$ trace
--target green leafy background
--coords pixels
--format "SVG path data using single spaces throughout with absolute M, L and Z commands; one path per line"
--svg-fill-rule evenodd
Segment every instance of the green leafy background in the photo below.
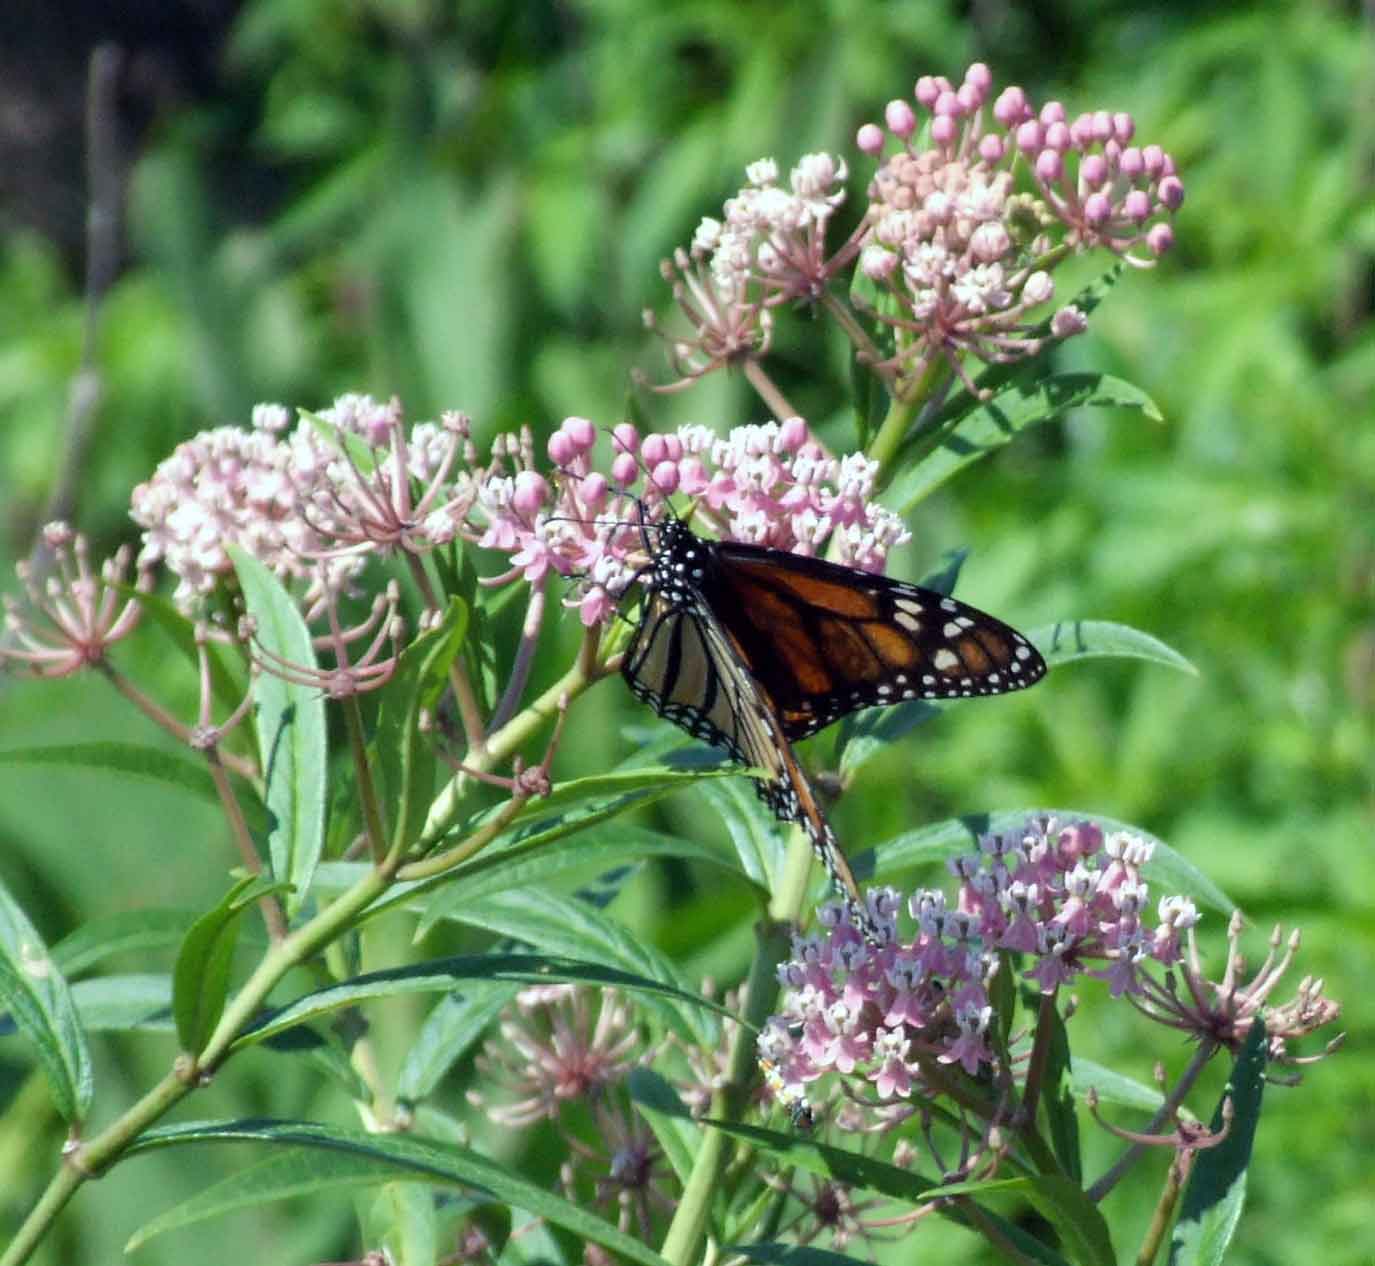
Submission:
M 1056 367 L 1115 374 L 1146 390 L 1164 416 L 1091 408 L 1034 431 L 940 487 L 911 517 L 915 541 L 891 570 L 918 578 L 954 547 L 970 548 L 958 593 L 1027 629 L 1070 618 L 1117 621 L 1156 634 L 1200 669 L 1197 678 L 1129 659 L 1067 664 L 1026 696 L 956 707 L 869 759 L 834 818 L 852 852 L 955 814 L 1056 803 L 1142 824 L 1208 873 L 1254 920 L 1253 961 L 1275 921 L 1304 928 L 1301 964 L 1347 1004 L 1348 1052 L 1267 1097 L 1234 1261 L 1368 1263 L 1375 1255 L 1368 1182 L 1375 1141 L 1375 1065 L 1361 1054 L 1372 1038 L 1375 647 L 1375 329 L 1372 325 L 1375 139 L 1371 37 L 1353 5 L 1092 5 L 1076 0 L 991 8 L 856 0 L 774 5 L 593 0 L 562 4 L 252 0 L 203 56 L 206 70 L 145 112 L 129 193 L 129 256 L 104 308 L 96 356 L 106 395 L 78 482 L 76 519 L 104 550 L 132 539 L 127 494 L 179 440 L 270 399 L 317 408 L 345 389 L 401 396 L 414 418 L 463 407 L 482 437 L 527 422 L 543 433 L 569 413 L 608 423 L 624 415 L 629 369 L 665 374 L 639 313 L 667 300 L 655 264 L 737 185 L 747 160 L 840 147 L 924 72 L 957 76 L 976 57 L 1041 100 L 1133 111 L 1140 136 L 1174 152 L 1188 189 L 1175 252 L 1154 273 L 1125 275 Z M 50 946 L 90 919 L 144 907 L 208 908 L 224 894 L 232 853 L 212 806 L 187 790 L 86 769 L 0 765 L 0 873 Z M 81 350 L 80 265 L 54 224 L 14 211 L 0 236 L 0 562 L 24 556 L 66 451 L 62 421 Z M 733 979 L 747 959 L 749 897 L 696 866 L 662 865 L 638 873 L 612 910 L 691 978 Z M 195 1153 L 155 1152 L 80 1193 L 37 1261 L 115 1261 L 140 1225 L 260 1156 L 243 1145 Z M 135 1251 L 139 1262 L 309 1261 L 350 1255 L 350 1201 L 328 1193 L 229 1215 L 212 1235 L 170 1233 Z M 0 1232 L 9 1234 L 56 1162 L 64 1125 L 25 1046 L 0 1039 Z M 0 748 L 159 738 L 97 679 L 1 686 Z M 354 1125 L 347 1103 L 306 1062 L 260 1047 L 238 1057 L 194 1103 L 194 1117 L 305 1116 Z M 842 448 L 849 426 L 845 351 L 807 316 L 782 316 L 775 371 L 792 400 Z M 578 702 L 557 777 L 601 774 L 632 751 L 647 718 L 614 681 Z M 1144 1080 L 1157 1057 L 1178 1071 L 1189 1052 L 1086 987 L 1074 1050 Z M 160 1030 L 93 1038 L 98 1110 L 112 1113 L 167 1068 L 173 1038 Z M 693 393 L 649 402 L 654 426 L 762 418 L 743 383 L 718 375 Z M 152 630 L 119 653 L 123 667 L 190 713 L 195 695 L 183 663 Z M 408 994 L 370 1010 L 383 1060 L 397 1070 L 432 997 Z M 1123 1255 L 1147 1221 L 1163 1158 L 1104 1207 Z M 642 823 L 702 838 L 703 791 L 693 788 L 643 810 Z M 395 965 L 411 954 L 404 920 L 379 920 L 364 942 L 365 967 Z M 131 944 L 102 971 L 171 970 L 173 940 L 150 954 Z M 972 1237 L 933 1224 L 925 1252 L 985 1261 Z M 568 661 L 574 631 L 570 618 L 542 646 L 541 683 Z M 481 933 L 447 927 L 426 954 L 482 945 Z M 1087 1175 L 1099 1173 L 1115 1150 L 1086 1123 Z M 35 59 L 79 36 L 34 28 Z M 436 1100 L 462 1116 L 462 1074 L 441 1086 Z M 80 102 L 80 59 L 68 83 L 48 90 Z M 825 767 L 833 741 L 823 735 L 808 755 Z M 1224 916 L 1208 912 L 1214 962 Z

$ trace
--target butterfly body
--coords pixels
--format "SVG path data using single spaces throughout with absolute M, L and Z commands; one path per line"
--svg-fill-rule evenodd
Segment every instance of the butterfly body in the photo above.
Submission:
M 779 819 L 802 824 L 836 884 L 848 895 L 853 916 L 865 927 L 869 923 L 856 883 L 790 745 L 860 709 L 920 699 L 944 699 L 1002 693 L 1027 687 L 1044 675 L 1046 663 L 1023 636 L 998 620 L 935 591 L 821 560 L 761 546 L 701 539 L 682 521 L 671 517 L 657 526 L 658 539 L 641 579 L 647 596 L 621 670 L 632 692 L 667 720 L 766 773 L 756 791 Z

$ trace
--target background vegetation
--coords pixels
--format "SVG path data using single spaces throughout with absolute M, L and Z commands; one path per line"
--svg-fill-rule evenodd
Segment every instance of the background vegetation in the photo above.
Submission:
M 1068 667 L 1027 695 L 953 710 L 870 766 L 835 818 L 851 853 L 919 823 L 969 810 L 1061 805 L 1139 822 L 1202 865 L 1253 918 L 1255 957 L 1275 920 L 1304 928 L 1304 967 L 1347 1003 L 1348 1052 L 1268 1099 L 1236 1261 L 1369 1263 L 1375 1251 L 1369 1204 L 1375 1129 L 1374 1013 L 1366 984 L 1375 968 L 1375 602 L 1375 287 L 1375 59 L 1354 5 L 1109 5 L 1053 0 L 1031 5 L 697 3 L 256 0 L 229 11 L 190 7 L 156 31 L 7 15 L 4 81 L 30 131 L 11 127 L 0 250 L 0 563 L 23 557 L 65 476 L 74 520 L 105 549 L 134 537 L 127 494 L 179 440 L 271 400 L 317 408 L 347 389 L 401 397 L 414 418 L 463 407 L 482 437 L 526 422 L 542 433 L 573 412 L 608 424 L 624 415 L 631 367 L 667 377 L 639 313 L 668 299 L 655 265 L 734 189 L 752 157 L 848 147 L 856 127 L 925 72 L 957 76 L 976 58 L 1039 99 L 1133 111 L 1140 134 L 1174 153 L 1189 192 L 1174 253 L 1153 273 L 1128 275 L 1064 354 L 1135 381 L 1159 402 L 1164 424 L 1097 411 L 1026 436 L 924 505 L 896 574 L 917 577 L 949 548 L 970 547 L 960 594 L 1026 627 L 1068 615 L 1119 620 L 1156 633 L 1199 665 L 1199 679 L 1122 663 Z M 143 905 L 195 906 L 222 891 L 226 864 L 215 817 L 171 793 L 72 771 L 0 769 L 0 873 L 52 943 L 90 917 Z M 85 445 L 68 427 L 85 326 L 80 163 L 86 52 L 97 37 L 121 43 L 111 175 L 128 220 L 89 356 L 104 389 Z M 746 959 L 745 896 L 701 889 L 690 872 L 644 873 L 615 910 L 694 970 L 730 982 Z M 133 1229 L 234 1163 L 221 1150 L 200 1170 L 154 1156 L 79 1195 L 42 1261 L 115 1261 Z M 226 1221 L 219 1236 L 153 1241 L 136 1261 L 309 1261 L 350 1252 L 348 1209 L 285 1204 Z M 7 1234 L 49 1173 L 61 1134 L 25 1049 L 0 1041 L 0 1226 Z M 98 679 L 3 685 L 0 746 L 118 736 L 137 724 Z M 347 1115 L 290 1061 L 262 1050 L 234 1063 L 194 1115 Z M 801 318 L 788 321 L 774 368 L 792 397 L 841 449 L 850 435 L 844 352 Z M 646 715 L 612 682 L 582 705 L 555 774 L 570 777 L 623 758 Z M 1087 998 L 1094 1056 L 1139 1077 L 1185 1053 Z M 657 428 L 690 419 L 724 426 L 764 416 L 743 383 L 718 376 L 695 392 L 648 402 Z M 167 1063 L 167 1038 L 101 1044 L 103 1093 L 123 1103 Z M 150 680 L 176 671 L 151 633 L 124 653 Z M 393 962 L 408 952 L 405 928 L 371 938 L 369 962 Z M 1114 1223 L 1146 1218 L 1148 1184 L 1117 1193 Z M 663 811 L 685 831 L 698 829 L 703 801 L 681 796 Z M 416 1002 L 376 1017 L 385 1057 L 389 1015 L 408 1033 Z M 968 1261 L 972 1242 L 954 1238 L 942 1251 Z M 550 672 L 573 643 L 549 638 Z

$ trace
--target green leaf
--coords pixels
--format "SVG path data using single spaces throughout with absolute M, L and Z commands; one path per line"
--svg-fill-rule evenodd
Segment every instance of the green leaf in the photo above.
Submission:
M 844 721 L 837 741 L 841 753 L 839 765 L 842 779 L 847 780 L 862 766 L 917 727 L 939 716 L 945 706 L 934 701 L 914 700 L 890 707 L 869 709 Z
M 1072 1260 L 1084 1266 L 1117 1266 L 1107 1224 L 1097 1207 L 1077 1184 L 1057 1175 L 1042 1174 L 987 1182 L 954 1183 L 927 1193 L 929 1198 L 936 1195 L 960 1195 L 1012 1194 L 1023 1196 L 1054 1227 Z
M 797 1168 L 851 1188 L 872 1190 L 910 1206 L 924 1201 L 927 1192 L 938 1189 L 938 1183 L 912 1170 L 895 1167 L 861 1154 L 826 1145 L 795 1134 L 784 1134 L 755 1126 L 739 1125 L 708 1119 L 701 1123 L 720 1130 L 775 1157 L 780 1164 Z M 979 1224 L 994 1227 L 1003 1238 L 1016 1246 L 1027 1259 L 1048 1266 L 1066 1266 L 1063 1258 L 1009 1221 L 983 1207 L 979 1213 Z M 974 1225 L 957 1201 L 940 1207 L 940 1215 L 966 1228 Z M 767 1246 L 748 1246 L 730 1245 L 730 1252 L 756 1251 Z
M 120 974 L 81 981 L 72 986 L 73 999 L 86 1031 L 172 1031 L 174 1027 L 171 1007 L 172 995 L 171 977 L 165 974 Z
M 254 680 L 260 762 L 266 785 L 266 805 L 274 823 L 268 841 L 273 874 L 290 885 L 287 901 L 288 914 L 293 916 L 307 896 L 323 844 L 327 767 L 327 740 L 323 692 L 317 687 L 296 684 L 264 670 Z M 269 569 L 238 546 L 228 546 L 227 551 L 233 561 L 248 610 L 256 622 L 255 639 L 264 650 L 298 666 L 313 666 L 316 662 L 310 634 L 292 598 Z
M 239 880 L 218 904 L 194 923 L 182 943 L 173 971 L 173 1011 L 181 1048 L 192 1055 L 200 1051 L 219 1020 L 228 991 L 230 970 L 241 916 L 257 898 L 273 890 L 274 884 L 262 877 L 250 876 Z
M 731 1012 L 718 1004 L 670 984 L 596 963 L 569 960 L 545 955 L 495 954 L 440 958 L 393 969 L 367 973 L 311 993 L 262 1017 L 237 1037 L 231 1049 L 256 1044 L 273 1035 L 370 999 L 428 992 L 452 992 L 470 980 L 512 982 L 520 986 L 566 982 L 613 988 L 671 1000 L 680 1007 L 693 1007 L 734 1018 Z
M 386 1260 L 412 1266 L 435 1266 L 438 1254 L 438 1232 L 435 1203 L 431 1192 L 416 1182 L 400 1182 L 393 1180 L 382 1185 L 363 1219 L 361 1230 L 367 1243 L 380 1246 Z
M 475 1044 L 519 990 L 520 985 L 508 981 L 474 980 L 441 999 L 430 1012 L 406 1055 L 397 1079 L 396 1097 L 405 1103 L 413 1104 L 428 1097 L 453 1065 Z
M 1059 418 L 1072 409 L 1090 406 L 1135 409 L 1155 421 L 1163 417 L 1150 396 L 1124 380 L 1100 373 L 1068 372 L 1041 376 L 1029 370 L 999 389 L 994 396 L 936 431 L 936 446 L 916 463 L 905 468 L 882 497 L 884 504 L 904 516 L 929 494 L 961 470 L 1006 445 L 1024 430 Z M 958 397 L 946 412 L 957 412 L 965 402 Z
M 351 1172 L 364 1183 L 366 1162 L 374 1165 L 379 1182 L 404 1177 L 411 1180 L 456 1185 L 526 1211 L 642 1266 L 666 1266 L 664 1260 L 637 1240 L 581 1207 L 513 1175 L 507 1167 L 460 1146 L 396 1134 L 370 1134 L 360 1130 L 301 1122 L 259 1120 L 227 1123 L 200 1122 L 147 1131 L 125 1153 L 129 1154 L 196 1143 L 256 1142 L 357 1159 L 361 1165 Z M 145 1240 L 157 1232 L 146 1228 L 138 1234 Z
M 1052 1148 L 1064 1174 L 1077 1185 L 1082 1184 L 1082 1162 L 1076 1102 L 1072 1074 L 1073 1059 L 1063 1019 L 1057 1007 L 1048 1007 L 1048 1020 L 1052 1027 L 1048 1056 L 1045 1063 L 1041 1096 L 1041 1107 L 1046 1119 Z
M 405 851 L 420 835 L 433 799 L 437 759 L 433 739 L 419 731 L 421 713 L 433 713 L 447 685 L 447 673 L 463 643 L 468 626 L 467 605 L 452 597 L 444 610 L 442 620 L 413 641 L 402 654 L 396 671 L 382 692 L 373 749 L 381 799 L 390 809 L 391 848 Z
M 1245 1201 L 1247 1174 L 1262 1108 L 1267 1054 L 1267 1034 L 1263 1019 L 1255 1019 L 1242 1049 L 1237 1055 L 1227 1087 L 1210 1123 L 1211 1131 L 1220 1132 L 1226 1123 L 1223 1114 L 1226 1097 L 1231 1096 L 1232 1116 L 1226 1136 L 1218 1145 L 1198 1151 L 1181 1201 L 1179 1218 L 1172 1234 L 1170 1266 L 1214 1266 L 1222 1262 L 1232 1242 Z
M 1107 833 L 1126 830 L 1154 846 L 1153 856 L 1143 869 L 1151 880 L 1173 892 L 1187 894 L 1229 915 L 1236 906 L 1205 874 L 1162 841 L 1142 828 L 1102 815 L 1075 810 L 1033 809 L 963 815 L 902 834 L 876 847 L 871 882 L 890 882 L 902 872 L 974 850 L 980 835 L 1020 830 L 1031 818 L 1053 818 L 1063 826 L 1090 820 Z
M 547 954 L 586 963 L 595 963 L 661 984 L 665 992 L 647 997 L 646 1003 L 663 1014 L 666 1020 L 704 1045 L 713 1047 L 720 1041 L 719 1026 L 704 1013 L 692 985 L 667 956 L 636 939 L 623 926 L 584 902 L 533 887 L 491 894 L 466 901 L 451 913 L 452 919 L 521 941 Z
M 240 1210 L 254 1209 L 274 1201 L 303 1196 L 317 1196 L 348 1188 L 375 1186 L 394 1181 L 398 1169 L 394 1163 L 367 1155 L 284 1146 L 280 1151 L 221 1180 L 143 1225 L 129 1240 L 125 1250 L 130 1253 L 160 1234 L 197 1225 Z
M 72 932 L 53 948 L 52 956 L 67 976 L 73 977 L 106 958 L 119 953 L 146 953 L 180 944 L 201 911 L 147 908 L 121 912 L 91 920 Z
M 777 878 L 781 873 L 786 853 L 786 839 L 774 820 L 750 787 L 738 780 L 703 785 L 702 792 L 731 837 L 741 869 L 750 880 L 766 893 L 772 891 Z
M 93 1093 L 93 1077 L 90 1053 L 69 986 L 31 922 L 5 886 L 0 883 L 0 1004 L 8 1011 L 16 1027 L 32 1047 L 45 1074 L 58 1111 L 71 1126 L 79 1125 L 88 1113 Z
M 648 1067 L 636 1067 L 630 1071 L 626 1084 L 630 1096 L 640 1114 L 649 1125 L 670 1163 L 680 1183 L 686 1184 L 693 1168 L 699 1133 L 689 1111 L 674 1087 L 664 1078 Z
M 1152 1114 L 1163 1106 L 1163 1096 L 1156 1088 L 1127 1077 L 1098 1063 L 1075 1056 L 1072 1068 L 1072 1081 L 1075 1096 L 1081 1100 L 1091 1088 L 1100 1100 Z
M 0 765 L 66 766 L 142 779 L 186 792 L 210 804 L 219 805 L 217 789 L 203 762 L 189 759 L 177 753 L 134 743 L 102 740 L 93 742 L 13 748 L 0 752 Z M 265 833 L 269 820 L 268 811 L 250 784 L 235 778 L 237 796 L 250 830 Z
M 804 1245 L 781 1243 L 758 1243 L 754 1244 L 732 1244 L 725 1247 L 728 1252 L 768 1266 L 865 1266 L 866 1259 L 861 1259 L 811 1245 Z
M 1125 625 L 1105 621 L 1075 620 L 1058 622 L 1028 631 L 1026 635 L 1052 667 L 1088 658 L 1107 657 L 1144 659 L 1196 676 L 1199 672 L 1190 661 L 1153 636 Z

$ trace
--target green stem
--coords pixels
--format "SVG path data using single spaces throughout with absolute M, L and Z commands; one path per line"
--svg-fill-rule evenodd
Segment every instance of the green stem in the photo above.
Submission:
M 748 1092 L 756 1074 L 755 1032 L 764 1025 L 775 1004 L 779 987 L 776 970 L 788 950 L 787 928 L 781 923 L 766 923 L 756 927 L 756 950 L 744 991 L 742 1017 L 744 1022 L 736 1030 L 729 1057 L 726 1083 L 712 1096 L 711 1117 L 728 1122 L 740 1121 L 748 1101 Z M 707 1124 L 691 1172 L 660 1251 L 662 1256 L 674 1266 L 687 1266 L 700 1258 L 712 1201 L 725 1166 L 730 1137 Z
M 365 728 L 357 697 L 350 696 L 342 700 L 342 705 L 359 794 L 360 804 L 371 856 L 375 863 L 380 863 L 387 854 L 388 845 L 386 829 L 384 824 L 368 757 Z

